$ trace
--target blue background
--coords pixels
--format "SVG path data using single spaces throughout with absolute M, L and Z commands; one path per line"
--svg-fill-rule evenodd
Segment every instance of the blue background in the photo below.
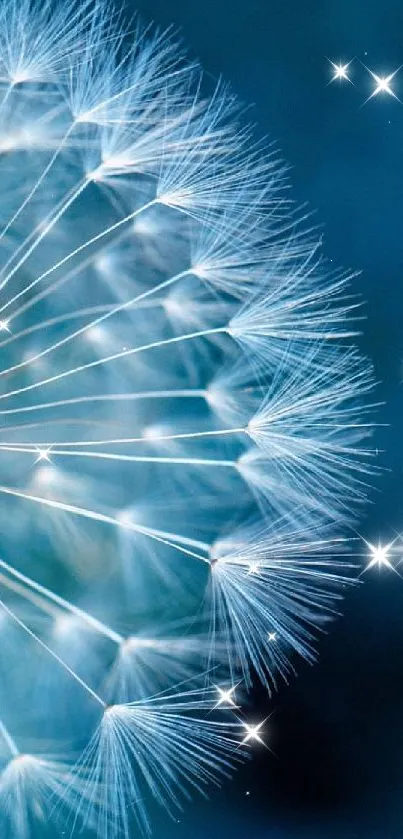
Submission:
M 144 19 L 165 26 L 172 23 L 179 28 L 187 45 L 212 75 L 226 78 L 245 103 L 255 103 L 251 114 L 262 134 L 277 140 L 291 166 L 296 199 L 318 209 L 317 221 L 324 224 L 327 254 L 344 267 L 363 270 L 354 287 L 367 301 L 362 347 L 372 357 L 380 383 L 378 397 L 387 402 L 378 419 L 389 426 L 378 430 L 375 444 L 386 451 L 380 457 L 385 468 L 360 531 L 369 539 L 392 538 L 403 524 L 401 420 L 403 415 L 402 361 L 403 201 L 403 105 L 389 97 L 379 97 L 361 107 L 372 88 L 370 77 L 356 61 L 352 67 L 355 86 L 347 84 L 326 86 L 331 74 L 327 58 L 348 60 L 356 55 L 377 73 L 392 72 L 403 60 L 403 6 L 396 0 L 331 0 L 140 0 L 135 5 Z M 244 839 L 300 839 L 322 837 L 350 839 L 398 839 L 403 827 L 403 581 L 396 574 L 375 572 L 347 598 L 344 616 L 320 644 L 320 662 L 315 668 L 300 667 L 297 680 L 270 702 L 262 693 L 255 696 L 257 718 L 274 710 L 268 738 L 274 754 L 260 747 L 250 764 L 208 802 L 195 802 L 177 824 L 157 816 L 155 839 Z M 396 77 L 396 92 L 403 98 L 403 69 Z

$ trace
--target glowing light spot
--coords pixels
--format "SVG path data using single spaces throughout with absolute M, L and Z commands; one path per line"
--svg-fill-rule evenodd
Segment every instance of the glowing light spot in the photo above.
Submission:
M 37 447 L 36 451 L 38 455 L 35 461 L 35 463 L 41 462 L 43 461 L 50 462 L 50 459 L 51 447 L 46 448 L 42 449 Z
M 254 742 L 259 743 L 264 745 L 264 741 L 261 736 L 261 732 L 264 724 L 263 722 L 253 725 L 243 723 L 246 734 L 243 740 L 243 744 L 246 744 L 250 742 Z
M 68 614 L 62 614 L 57 616 L 54 623 L 54 635 L 61 639 L 61 638 L 69 636 L 73 631 L 77 630 L 79 625 L 81 629 L 82 626 L 79 622 L 76 616 Z
M 393 97 L 397 99 L 398 98 L 395 93 L 392 87 L 391 88 L 391 83 L 400 68 L 386 76 L 380 76 L 376 74 L 371 71 L 369 71 L 375 83 L 373 91 L 369 98 L 370 99 L 381 94 L 388 95 Z
M 160 440 L 164 433 L 159 426 L 151 425 L 143 429 L 142 433 L 142 437 L 147 440 L 151 442 Z M 167 434 L 167 431 L 164 432 Z
M 348 73 L 348 69 L 351 63 L 351 61 L 343 65 L 340 61 L 338 64 L 332 61 L 331 63 L 333 71 L 332 81 L 337 80 L 343 80 L 350 81 Z
M 97 326 L 94 326 L 86 330 L 84 334 L 88 341 L 96 345 L 101 345 L 105 343 L 106 339 L 106 334 L 105 330 L 101 327 Z
M 155 221 L 145 216 L 144 217 L 140 216 L 134 220 L 133 224 L 133 228 L 135 233 L 141 236 L 149 236 L 153 235 L 157 233 L 157 229 Z
M 173 317 L 183 317 L 185 311 L 184 306 L 184 301 L 179 301 L 172 297 L 168 297 L 164 300 L 163 305 L 164 311 L 169 315 Z
M 236 686 L 232 686 L 231 688 L 227 689 L 223 689 L 218 686 L 215 686 L 219 696 L 219 698 L 214 708 L 216 708 L 222 705 L 233 706 L 231 707 L 236 707 L 236 704 L 234 700 L 234 695 Z
M 109 274 L 113 266 L 113 261 L 110 254 L 101 254 L 94 262 L 94 266 L 100 273 L 105 274 Z
M 367 569 L 377 566 L 379 568 L 386 567 L 393 570 L 393 566 L 390 560 L 390 551 L 392 547 L 393 543 L 382 545 L 379 542 L 377 546 L 367 543 L 370 550 L 370 559 L 367 565 Z
M 122 527 L 130 527 L 133 523 L 133 515 L 132 510 L 123 510 L 117 513 L 116 518 L 119 523 Z
M 49 461 L 49 465 L 40 465 L 35 472 L 34 483 L 44 489 L 50 489 L 55 482 L 56 477 L 60 478 L 60 474 L 58 470 Z

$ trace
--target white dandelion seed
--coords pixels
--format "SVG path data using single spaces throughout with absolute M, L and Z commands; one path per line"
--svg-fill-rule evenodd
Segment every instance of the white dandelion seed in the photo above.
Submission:
M 212 91 L 196 65 L 188 63 L 169 33 L 144 30 L 136 21 L 128 30 L 103 2 L 74 3 L 69 12 L 48 2 L 5 0 L 0 15 L 0 525 L 0 760 L 0 812 L 5 834 L 24 839 L 66 813 L 74 833 L 84 822 L 103 839 L 130 838 L 133 824 L 148 832 L 150 800 L 173 812 L 196 790 L 203 792 L 229 774 L 251 743 L 264 741 L 264 724 L 242 719 L 242 693 L 257 676 L 271 690 L 293 671 L 294 653 L 312 661 L 316 631 L 335 614 L 353 563 L 353 551 L 339 530 L 359 513 L 374 471 L 368 440 L 371 430 L 369 395 L 373 385 L 371 368 L 352 345 L 359 308 L 346 275 L 327 271 L 319 237 L 289 199 L 286 169 L 276 150 L 255 142 L 253 128 L 245 125 L 235 96 L 221 83 Z

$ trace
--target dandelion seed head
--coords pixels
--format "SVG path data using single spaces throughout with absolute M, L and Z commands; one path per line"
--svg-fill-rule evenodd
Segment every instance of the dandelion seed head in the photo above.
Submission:
M 173 814 L 190 795 L 225 780 L 246 753 L 242 746 L 265 741 L 264 725 L 245 723 L 237 700 L 257 676 L 270 693 L 293 672 L 295 657 L 314 661 L 316 632 L 338 612 L 340 595 L 350 579 L 351 558 L 339 530 L 359 516 L 375 471 L 370 450 L 372 369 L 353 346 L 359 304 L 350 293 L 350 276 L 330 270 L 321 254 L 321 241 L 289 201 L 286 168 L 277 152 L 254 140 L 255 130 L 244 123 L 240 107 L 227 85 L 212 86 L 166 32 L 153 32 L 134 21 L 129 37 L 122 18 L 107 3 L 85 0 L 66 9 L 45 0 L 6 0 L 0 13 L 0 495 L 0 662 L 4 679 L 0 688 L 0 743 L 4 766 L 0 781 L 0 819 L 4 836 L 31 839 L 34 821 L 52 825 L 56 813 L 67 811 L 78 832 L 90 828 L 102 839 L 130 839 L 133 824 L 148 834 L 150 799 Z M 70 742 L 72 754 L 63 760 L 45 755 L 45 745 L 62 752 Z

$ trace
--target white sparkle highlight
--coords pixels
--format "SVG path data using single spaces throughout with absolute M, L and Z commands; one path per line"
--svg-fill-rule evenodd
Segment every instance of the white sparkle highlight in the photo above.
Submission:
M 231 688 L 223 689 L 216 685 L 216 689 L 219 695 L 219 698 L 215 706 L 217 708 L 223 705 L 229 706 L 236 707 L 236 704 L 234 700 L 234 696 L 236 688 L 236 686 L 232 686 Z
M 352 82 L 348 74 L 348 70 L 352 61 L 343 64 L 342 62 L 337 63 L 330 61 L 332 67 L 333 73 L 331 81 L 337 81 L 335 80 L 343 81 L 347 81 Z
M 381 76 L 369 70 L 371 76 L 374 81 L 374 88 L 370 96 L 368 97 L 367 101 L 377 96 L 382 95 L 390 96 L 398 100 L 398 98 L 391 85 L 392 80 L 393 80 L 399 71 L 400 67 L 393 72 L 387 75 Z
M 370 551 L 370 558 L 365 570 L 368 570 L 374 567 L 383 568 L 388 568 L 394 571 L 394 567 L 390 559 L 390 552 L 394 543 L 393 541 L 383 546 L 379 541 L 377 546 L 370 543 L 366 543 Z
M 50 456 L 51 451 L 51 447 L 43 448 L 36 447 L 37 457 L 35 461 L 35 464 L 41 462 L 49 462 L 51 461 Z
M 264 741 L 261 736 L 261 733 L 264 725 L 264 721 L 257 724 L 251 725 L 247 723 L 243 724 L 246 733 L 243 740 L 243 744 L 252 743 L 250 742 L 258 743 L 264 745 Z

